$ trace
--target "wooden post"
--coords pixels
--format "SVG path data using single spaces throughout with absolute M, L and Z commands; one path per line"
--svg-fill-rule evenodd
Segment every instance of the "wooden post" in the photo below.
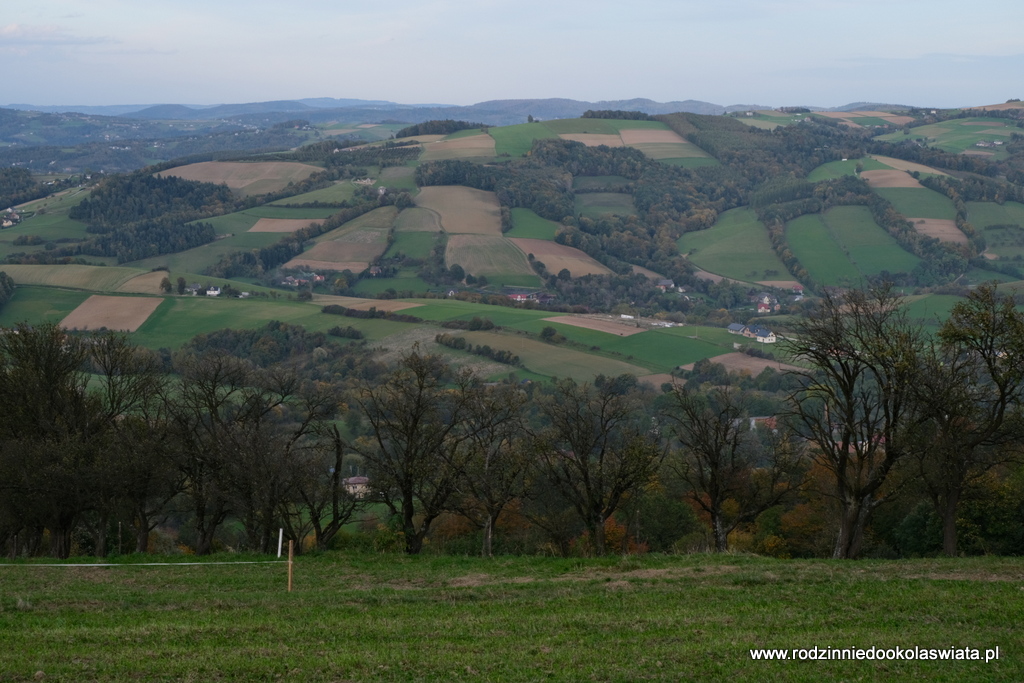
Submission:
M 288 592 L 292 592 L 293 578 L 293 568 L 294 546 L 294 540 L 289 540 L 288 557 Z

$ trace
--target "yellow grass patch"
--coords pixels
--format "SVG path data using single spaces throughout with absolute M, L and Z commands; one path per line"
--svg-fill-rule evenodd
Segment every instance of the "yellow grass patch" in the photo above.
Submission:
M 149 272 L 130 279 L 119 287 L 115 291 L 127 293 L 156 294 L 161 294 L 160 285 L 164 278 L 169 278 L 170 273 L 162 270 Z
M 489 192 L 461 186 L 433 186 L 422 188 L 415 199 L 417 206 L 437 212 L 443 228 L 450 233 L 501 235 L 501 219 L 500 206 L 493 192 Z
M 612 273 L 609 269 L 578 249 L 559 244 L 551 241 L 529 238 L 512 238 L 511 241 L 525 254 L 533 254 L 535 259 L 544 263 L 548 272 L 557 274 L 563 269 L 568 269 L 573 277 L 577 277 L 589 274 L 605 274 Z
M 969 241 L 966 235 L 957 228 L 955 221 L 948 219 L 918 218 L 907 218 L 913 223 L 916 230 L 920 233 L 947 242 L 965 244 Z
M 424 145 L 423 161 L 427 161 L 473 157 L 495 156 L 495 140 L 490 135 L 482 134 L 464 137 L 437 141 Z
M 637 327 L 634 321 L 622 321 L 601 317 L 575 316 L 568 315 L 545 318 L 543 320 L 604 332 L 619 336 L 629 336 L 646 331 L 646 329 Z
M 230 188 L 246 195 L 262 194 L 283 189 L 290 182 L 302 180 L 323 169 L 310 165 L 292 162 L 200 162 L 163 171 L 156 175 L 161 176 L 173 176 L 185 179 L 226 185 Z
M 861 176 L 871 187 L 886 188 L 922 188 L 923 186 L 914 178 L 906 172 L 901 170 L 872 170 L 862 172 Z
M 921 173 L 925 173 L 939 175 L 948 175 L 948 174 L 928 166 L 885 156 L 875 155 L 871 155 L 870 157 L 894 169 L 905 171 L 917 171 Z
M 247 231 L 250 232 L 290 233 L 312 225 L 319 225 L 321 221 L 305 219 L 283 219 L 261 218 Z
M 141 326 L 162 302 L 162 298 L 140 297 L 121 297 L 94 295 L 87 299 L 64 318 L 60 325 L 66 329 L 97 330 L 104 327 L 111 330 L 134 332 Z
M 619 147 L 623 146 L 623 140 L 619 135 L 603 134 L 575 133 L 559 134 L 560 139 L 580 142 L 589 147 L 594 147 L 602 145 L 610 147 Z
M 669 130 L 649 129 L 624 129 L 620 131 L 620 136 L 624 144 L 629 145 L 651 143 L 678 143 L 689 144 L 686 140 L 673 131 Z
M 351 270 L 358 273 L 366 268 L 387 249 L 387 229 L 362 228 L 341 235 L 335 239 L 321 241 L 298 257 L 287 262 L 283 267 L 288 268 L 304 267 L 337 270 Z

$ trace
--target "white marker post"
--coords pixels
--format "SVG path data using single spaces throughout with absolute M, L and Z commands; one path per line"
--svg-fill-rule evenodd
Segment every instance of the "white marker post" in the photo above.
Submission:
M 277 558 L 280 559 L 282 554 L 283 532 L 283 528 L 279 528 L 279 540 L 277 554 Z

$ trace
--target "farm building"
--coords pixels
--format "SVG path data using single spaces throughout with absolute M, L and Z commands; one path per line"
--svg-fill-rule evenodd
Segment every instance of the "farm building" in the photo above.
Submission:
M 739 323 L 733 323 L 727 326 L 728 332 L 732 334 L 742 334 L 745 328 L 745 326 Z

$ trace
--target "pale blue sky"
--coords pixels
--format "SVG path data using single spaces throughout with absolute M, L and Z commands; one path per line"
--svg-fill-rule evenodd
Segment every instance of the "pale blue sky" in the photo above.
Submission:
M 37 104 L 220 103 L 323 97 L 466 104 L 495 99 L 563 97 L 592 101 L 645 97 L 660 101 L 695 99 L 724 104 L 839 106 L 856 100 L 945 107 L 996 103 L 1024 95 L 1024 3 L 1014 0 L 991 0 L 981 5 L 949 0 L 640 0 L 612 2 L 604 0 L 390 0 L 294 0 L 290 2 L 218 0 L 4 0 L 0 13 L 0 102 Z

